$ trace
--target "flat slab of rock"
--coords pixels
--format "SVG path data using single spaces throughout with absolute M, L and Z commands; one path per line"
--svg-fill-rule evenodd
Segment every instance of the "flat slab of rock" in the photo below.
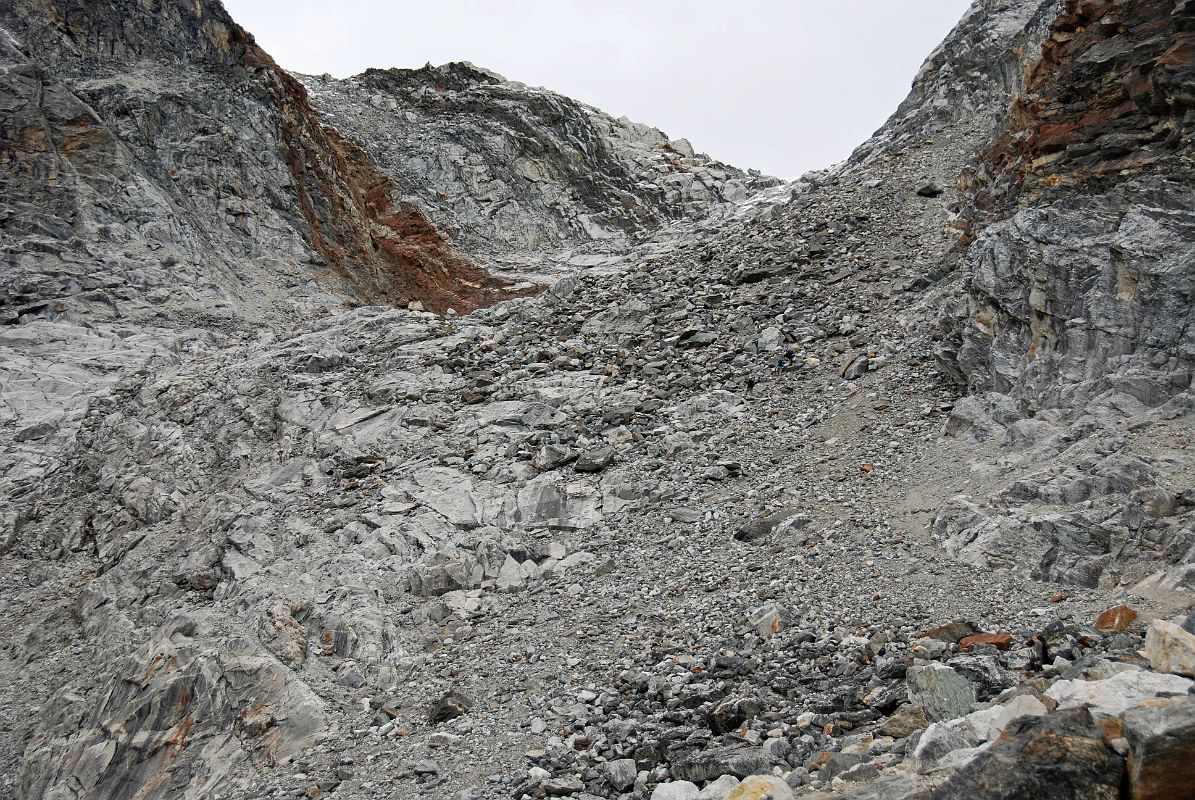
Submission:
M 1031 695 L 1019 695 L 1013 697 L 1006 703 L 997 705 L 971 713 L 964 719 L 971 737 L 981 742 L 995 740 L 1012 720 L 1026 716 L 1042 716 L 1047 713 L 1047 707 L 1039 700 Z
M 1109 678 L 1094 681 L 1078 680 L 1058 680 L 1046 692 L 1047 696 L 1058 701 L 1060 710 L 1087 706 L 1095 716 L 1116 716 L 1131 708 L 1158 697 L 1186 696 L 1195 683 L 1184 677 L 1141 670 L 1121 672 Z
M 995 647 L 1000 650 L 1005 651 L 1009 650 L 1012 644 L 1013 640 L 1011 635 L 1006 633 L 996 633 L 984 632 L 967 636 L 959 641 L 959 649 L 965 651 L 979 645 L 990 645 Z

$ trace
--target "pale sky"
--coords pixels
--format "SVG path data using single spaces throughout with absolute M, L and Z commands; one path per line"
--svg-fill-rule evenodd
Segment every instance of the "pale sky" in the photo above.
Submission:
M 224 0 L 228 10 L 285 69 L 346 77 L 373 67 L 416 67 L 465 60 L 525 83 L 545 87 L 692 142 L 696 149 L 728 163 L 789 179 L 842 160 L 886 120 L 906 94 L 919 66 L 969 7 L 968 0 L 530 0 L 424 0 L 418 3 L 370 0 Z

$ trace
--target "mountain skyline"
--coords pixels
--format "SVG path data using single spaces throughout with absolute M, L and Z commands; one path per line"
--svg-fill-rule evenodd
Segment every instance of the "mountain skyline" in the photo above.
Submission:
M 542 2 L 489 3 L 466 0 L 403 6 L 369 0 L 351 0 L 333 5 L 312 0 L 226 0 L 227 8 L 286 70 L 346 78 L 370 68 L 412 68 L 465 60 L 519 82 L 543 87 L 692 142 L 696 149 L 720 161 L 786 179 L 839 162 L 879 127 L 905 95 L 923 61 L 968 7 L 968 0 L 920 0 L 882 5 L 864 0 L 825 3 L 766 0 L 744 5 L 726 2 Z

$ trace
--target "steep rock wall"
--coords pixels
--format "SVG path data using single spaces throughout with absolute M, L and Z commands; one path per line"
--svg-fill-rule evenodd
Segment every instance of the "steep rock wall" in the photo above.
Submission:
M 1191 145 L 1195 91 L 1195 6 L 1189 3 L 1091 1 L 1066 3 L 1053 23 L 1039 59 L 1034 62 L 1025 77 L 1023 89 L 1011 108 L 1009 120 L 983 165 L 975 200 L 980 208 L 997 210 L 1008 202 L 1026 202 L 1050 188 L 1075 187 L 1093 191 L 1145 172 L 1168 172 L 1176 155 Z
M 1188 2 L 1068 0 L 1054 21 L 1040 58 L 1028 68 L 1024 86 L 991 150 L 962 181 L 970 202 L 965 212 L 961 288 L 938 360 L 972 395 L 957 407 L 947 429 L 952 435 L 999 441 L 1006 475 L 988 499 L 960 497 L 941 512 L 934 527 L 947 548 L 976 563 L 997 564 L 1092 586 L 1102 583 L 1190 590 L 1195 572 L 1195 512 L 1184 476 L 1193 464 L 1185 449 L 1195 367 L 1195 198 L 1191 159 L 1195 10 Z
M 4 311 L 10 321 L 51 307 L 105 313 L 79 290 L 100 285 L 125 301 L 108 314 L 126 315 L 173 297 L 198 306 L 276 303 L 422 303 L 430 309 L 464 311 L 517 294 L 458 254 L 416 208 L 398 202 L 396 189 L 357 146 L 318 121 L 300 84 L 280 69 L 215 2 L 124 2 L 104 5 L 27 0 L 4 16 L 5 36 L 5 135 L 0 152 L 5 187 L 4 246 L 11 269 L 5 272 Z
M 1054 406 L 1062 392 L 1073 402 L 1117 385 L 1152 406 L 1189 386 L 1192 363 L 1191 316 L 1191 143 L 1195 98 L 1190 89 L 1195 72 L 1195 8 L 1188 3 L 1127 2 L 1069 2 L 1064 4 L 995 144 L 964 184 L 971 194 L 966 226 L 972 238 L 962 270 L 967 302 L 954 333 L 958 350 L 944 349 L 942 362 L 973 391 L 995 390 Z M 1126 370 L 1145 381 L 1115 379 Z M 1076 397 L 1075 386 L 1089 385 Z

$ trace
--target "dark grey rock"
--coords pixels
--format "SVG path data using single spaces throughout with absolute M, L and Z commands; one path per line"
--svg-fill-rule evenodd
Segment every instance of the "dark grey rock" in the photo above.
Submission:
M 677 779 L 698 783 L 729 774 L 739 778 L 743 778 L 753 774 L 770 772 L 773 763 L 760 748 L 742 745 L 731 745 L 713 748 L 695 753 L 671 764 L 672 775 Z
M 1014 721 L 998 741 L 957 774 L 950 777 L 934 794 L 935 799 L 952 800 L 1019 799 L 1044 798 L 1050 800 L 1079 797 L 1101 800 L 1119 798 L 1125 769 L 1125 760 L 1105 744 L 1102 729 L 1094 723 L 1087 710 L 1079 709 Z
M 472 701 L 459 692 L 450 691 L 434 703 L 428 711 L 428 719 L 431 724 L 436 724 L 452 720 L 469 712 L 472 707 Z

